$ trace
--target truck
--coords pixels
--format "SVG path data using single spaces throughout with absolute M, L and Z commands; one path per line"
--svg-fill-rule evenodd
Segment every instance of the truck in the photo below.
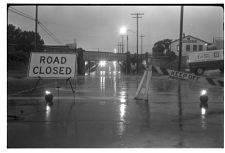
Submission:
M 202 75 L 207 70 L 212 70 L 219 69 L 223 74 L 224 70 L 224 51 L 222 50 L 211 50 L 207 51 L 191 52 L 190 52 L 188 56 L 187 63 L 187 67 L 188 65 L 189 70 L 197 75 Z

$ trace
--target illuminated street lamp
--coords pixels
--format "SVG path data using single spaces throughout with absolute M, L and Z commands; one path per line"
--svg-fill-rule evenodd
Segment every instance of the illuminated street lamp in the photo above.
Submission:
M 127 28 L 123 26 L 123 27 L 120 28 L 120 33 L 121 35 L 125 35 L 127 32 Z

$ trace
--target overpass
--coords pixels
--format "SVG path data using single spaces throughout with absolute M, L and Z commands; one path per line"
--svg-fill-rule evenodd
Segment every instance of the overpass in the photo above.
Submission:
M 87 61 L 89 69 L 91 68 L 89 66 L 91 62 L 95 65 L 97 65 L 98 61 L 115 61 L 126 62 L 126 64 L 124 64 L 129 66 L 131 61 L 136 61 L 136 54 L 117 53 L 109 52 L 90 51 L 86 51 L 81 48 L 76 49 L 76 50 L 67 46 L 60 46 L 46 45 L 44 49 L 45 52 L 60 53 L 75 53 L 78 55 L 77 62 L 78 66 L 77 68 L 78 74 L 84 75 L 85 74 L 86 66 L 85 61 Z M 140 61 L 146 60 L 146 58 L 150 58 L 150 55 L 148 54 L 139 54 L 138 56 Z
M 126 58 L 132 58 L 132 57 L 136 58 L 136 55 L 134 54 L 130 54 L 129 57 L 127 57 L 127 54 L 125 53 L 116 53 L 110 52 L 88 51 L 82 50 L 84 49 L 79 48 L 76 50 L 71 48 L 67 46 L 62 46 L 56 45 L 58 46 L 52 45 L 45 45 L 44 50 L 46 52 L 63 53 L 78 53 L 78 56 L 81 56 L 83 61 L 98 61 L 102 60 L 109 61 L 125 61 L 128 59 Z M 144 59 L 146 58 L 146 54 L 139 54 L 139 58 Z M 150 58 L 150 55 L 149 56 Z
M 126 61 L 127 55 L 128 54 L 122 53 L 118 53 L 106 52 L 90 51 L 84 51 L 83 54 L 83 60 L 86 61 L 99 61 L 103 60 L 108 61 Z

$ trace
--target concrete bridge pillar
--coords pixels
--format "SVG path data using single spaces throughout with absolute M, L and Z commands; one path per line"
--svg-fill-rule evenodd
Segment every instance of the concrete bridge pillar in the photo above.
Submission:
M 78 75 L 85 75 L 85 61 L 83 59 L 83 54 L 84 50 L 80 48 L 77 49 L 78 56 L 77 60 L 78 70 Z

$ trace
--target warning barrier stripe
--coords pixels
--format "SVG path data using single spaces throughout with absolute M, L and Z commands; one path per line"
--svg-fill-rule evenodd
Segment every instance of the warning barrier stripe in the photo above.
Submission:
M 158 73 L 164 75 L 168 75 L 174 78 L 182 79 L 183 80 L 187 80 L 198 81 L 205 80 L 211 85 L 222 87 L 224 87 L 224 81 L 222 81 L 217 79 L 211 78 L 200 76 L 190 73 L 189 73 L 178 71 L 173 70 L 169 69 L 161 68 L 157 66 L 152 66 L 152 70 L 154 70 Z

